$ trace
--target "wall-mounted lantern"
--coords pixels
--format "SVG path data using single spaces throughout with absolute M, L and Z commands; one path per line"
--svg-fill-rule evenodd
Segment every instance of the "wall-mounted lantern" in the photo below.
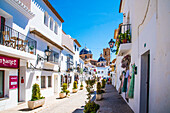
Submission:
M 41 56 L 38 54 L 37 55 L 37 65 L 39 61 L 43 60 L 47 60 L 48 62 L 48 58 L 51 54 L 51 49 L 50 51 L 49 46 L 46 47 L 48 48 L 44 51 L 46 56 L 48 57 L 46 58 L 45 58 Z
M 108 42 L 111 52 L 116 52 L 116 50 L 113 50 L 114 46 L 114 42 L 115 43 L 113 39 L 112 39 Z

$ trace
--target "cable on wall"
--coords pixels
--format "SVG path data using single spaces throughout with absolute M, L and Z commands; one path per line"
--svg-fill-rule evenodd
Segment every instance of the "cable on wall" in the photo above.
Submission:
M 143 25 L 146 19 L 148 13 L 150 2 L 150 0 L 148 0 L 147 7 L 143 20 L 142 21 L 140 25 L 139 23 L 138 30 L 138 58 L 139 56 L 139 30 L 141 25 Z

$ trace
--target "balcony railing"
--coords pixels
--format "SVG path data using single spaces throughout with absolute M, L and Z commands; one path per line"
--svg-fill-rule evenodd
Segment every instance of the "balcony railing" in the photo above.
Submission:
M 117 38 L 116 41 L 117 50 L 116 48 L 116 53 L 115 53 L 117 56 L 117 52 L 118 54 L 120 44 L 129 43 L 131 43 L 131 24 L 124 24 L 119 27 Z
M 125 24 L 121 25 L 118 32 L 117 41 L 118 42 L 121 44 L 124 43 L 131 43 L 131 31 L 130 26 L 131 28 L 131 24 Z
M 36 41 L 32 39 L 27 36 L 26 36 L 19 32 L 6 25 L 3 25 L 1 22 L 0 31 L 0 44 L 5 46 L 10 47 L 14 49 L 21 50 L 19 51 L 24 51 L 32 54 L 36 54 L 37 41 L 36 43 Z

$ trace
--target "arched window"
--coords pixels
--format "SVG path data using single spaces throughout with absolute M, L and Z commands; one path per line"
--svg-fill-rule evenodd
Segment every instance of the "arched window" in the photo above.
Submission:
M 44 23 L 47 27 L 48 25 L 48 13 L 46 11 L 44 14 Z
M 51 16 L 50 21 L 50 29 L 53 30 L 53 18 Z
M 76 45 L 74 45 L 75 51 L 76 51 L 77 47 L 76 49 Z
M 85 56 L 85 60 L 87 58 L 86 54 Z
M 55 26 L 54 31 L 57 35 L 58 33 L 58 24 L 59 23 L 55 22 Z

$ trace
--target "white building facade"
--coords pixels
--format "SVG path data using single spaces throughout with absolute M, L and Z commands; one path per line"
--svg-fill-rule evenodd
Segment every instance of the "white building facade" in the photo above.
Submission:
M 62 75 L 72 76 L 70 80 L 72 82 L 70 85 L 70 92 L 74 79 L 74 72 L 68 72 L 68 60 L 73 66 L 76 60 L 79 65 L 79 55 L 77 55 L 78 51 L 74 51 L 75 40 L 71 38 L 63 41 L 63 37 L 62 24 L 64 21 L 62 18 L 53 7 L 47 0 L 22 0 L 18 1 L 12 0 L 2 0 L 0 3 L 0 111 L 16 106 L 21 102 L 26 102 L 31 99 L 32 93 L 32 87 L 34 83 L 39 84 L 41 91 L 41 95 L 45 97 L 56 95 L 56 96 L 60 93 L 62 84 L 65 78 Z M 66 45 L 66 41 L 72 42 L 71 45 Z M 51 53 L 49 55 L 46 53 Z M 76 46 L 79 47 L 79 45 Z
M 169 80 L 170 75 L 168 67 L 170 66 L 170 59 L 169 61 L 170 55 L 169 47 L 170 40 L 168 37 L 170 34 L 168 31 L 170 23 L 169 21 L 170 17 L 168 13 L 170 10 L 170 6 L 169 8 L 170 1 L 168 0 L 163 1 L 159 0 L 147 0 L 143 1 L 129 0 L 121 0 L 119 12 L 123 14 L 123 22 L 120 26 L 121 33 L 123 33 L 130 29 L 131 41 L 127 42 L 127 41 L 120 44 L 119 49 L 117 54 L 116 67 L 117 71 L 116 75 L 117 79 L 116 83 L 119 88 L 120 81 L 119 77 L 121 74 L 123 69 L 121 69 L 121 60 L 124 56 L 129 55 L 131 56 L 131 62 L 129 66 L 130 68 L 130 74 L 132 77 L 133 71 L 132 65 L 135 65 L 135 70 L 134 89 L 133 98 L 129 98 L 129 105 L 135 113 L 158 113 L 162 112 L 167 113 L 170 111 L 169 107 L 170 103 L 170 89 L 168 86 L 170 85 Z M 129 25 L 131 27 L 126 27 Z M 123 93 L 122 97 L 123 96 L 125 98 Z

